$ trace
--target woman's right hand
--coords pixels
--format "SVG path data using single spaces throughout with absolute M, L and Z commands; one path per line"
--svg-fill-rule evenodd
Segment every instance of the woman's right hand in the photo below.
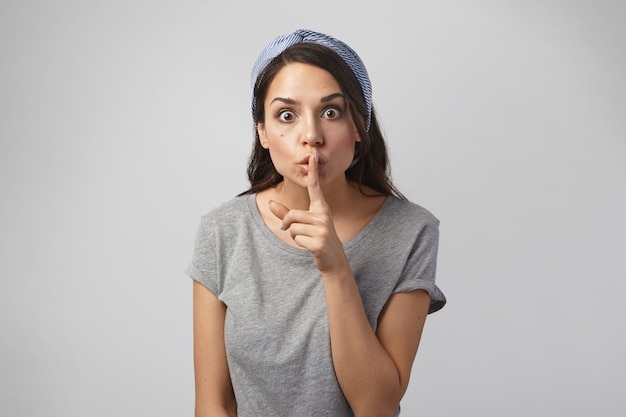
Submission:
M 314 257 L 315 265 L 322 273 L 351 270 L 341 241 L 336 232 L 330 208 L 324 196 L 320 182 L 316 153 L 309 157 L 307 180 L 307 189 L 309 197 L 309 210 L 294 210 L 277 201 L 270 201 L 269 207 L 271 212 L 282 221 L 281 229 L 288 231 L 296 244 L 312 253 Z

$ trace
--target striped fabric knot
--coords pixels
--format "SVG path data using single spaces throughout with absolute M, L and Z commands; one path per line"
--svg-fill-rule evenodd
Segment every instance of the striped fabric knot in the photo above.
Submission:
M 371 118 L 372 100 L 372 88 L 367 71 L 362 61 L 356 52 L 345 43 L 333 37 L 320 33 L 305 29 L 299 29 L 292 33 L 284 35 L 278 37 L 268 44 L 258 57 L 251 74 L 251 91 L 253 92 L 258 77 L 260 73 L 274 58 L 282 53 L 289 47 L 299 43 L 308 42 L 323 45 L 335 51 L 348 65 L 357 79 L 361 87 L 365 101 L 367 112 L 366 129 L 369 130 Z M 254 95 L 252 98 L 252 110 L 254 115 L 256 105 Z

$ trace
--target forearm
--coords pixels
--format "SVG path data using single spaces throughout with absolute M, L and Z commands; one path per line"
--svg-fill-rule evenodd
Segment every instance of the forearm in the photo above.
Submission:
M 335 273 L 322 273 L 326 298 L 330 333 L 332 358 L 336 374 L 341 388 L 356 416 L 392 416 L 400 400 L 401 394 L 400 376 L 397 367 L 376 336 L 367 318 L 356 282 L 348 265 Z
M 228 409 L 221 407 L 196 407 L 195 412 L 195 417 L 235 417 L 237 416 L 235 408 Z

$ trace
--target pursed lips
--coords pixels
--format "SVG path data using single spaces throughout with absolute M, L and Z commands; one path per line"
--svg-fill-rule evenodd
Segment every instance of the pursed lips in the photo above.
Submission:
M 311 155 L 307 155 L 298 163 L 305 171 L 306 172 L 308 171 L 308 167 L 310 156 Z M 318 156 L 318 169 L 322 169 L 321 168 L 325 161 L 324 160 L 321 156 Z

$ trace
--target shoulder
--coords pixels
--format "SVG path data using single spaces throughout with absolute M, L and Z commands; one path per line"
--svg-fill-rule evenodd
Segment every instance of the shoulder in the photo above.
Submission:
M 420 227 L 433 227 L 437 228 L 439 225 L 439 219 L 431 212 L 425 208 L 417 204 L 407 200 L 403 200 L 393 196 L 389 196 L 383 207 L 383 213 L 386 221 L 395 222 L 406 225 L 407 224 L 413 224 Z
M 409 201 L 400 199 L 392 196 L 388 196 L 380 211 L 371 223 L 367 235 L 373 237 L 377 242 L 381 242 L 390 250 L 404 250 L 401 248 L 410 248 L 415 245 L 427 244 L 437 242 L 439 237 L 439 220 L 430 211 L 419 205 Z
M 199 232 L 206 236 L 212 235 L 217 232 L 222 231 L 222 232 L 237 228 L 248 219 L 251 219 L 250 200 L 254 201 L 254 196 L 248 195 L 235 197 L 212 208 L 207 212 L 201 216 L 199 228 Z
M 203 222 L 227 222 L 232 219 L 241 218 L 242 214 L 249 212 L 249 201 L 252 196 L 248 195 L 244 195 L 235 197 L 212 208 L 201 217 Z

